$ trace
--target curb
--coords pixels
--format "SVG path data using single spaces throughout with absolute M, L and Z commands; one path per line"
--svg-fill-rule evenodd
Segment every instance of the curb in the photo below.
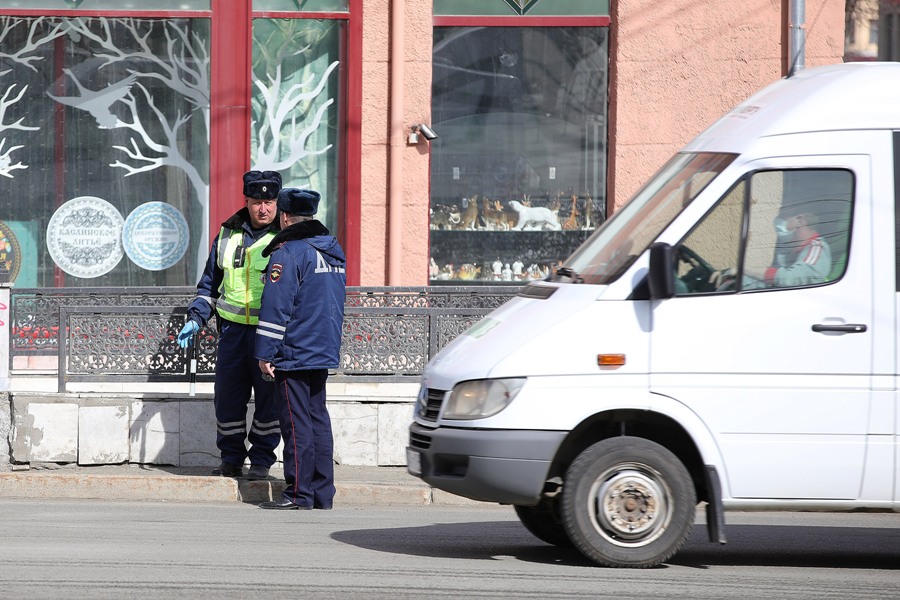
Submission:
M 279 498 L 285 484 L 283 480 L 253 481 L 217 476 L 150 472 L 139 474 L 64 472 L 53 470 L 31 470 L 18 472 L 0 472 L 0 498 L 113 500 L 118 501 L 185 502 L 235 502 L 256 503 Z M 397 476 L 385 477 L 396 481 L 343 481 L 339 469 L 336 473 L 336 504 L 377 506 L 400 505 L 407 506 L 484 504 L 436 490 L 423 483 L 397 481 Z

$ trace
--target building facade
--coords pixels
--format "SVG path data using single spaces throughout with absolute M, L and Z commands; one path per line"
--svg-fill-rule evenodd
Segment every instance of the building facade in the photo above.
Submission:
M 884 61 L 900 61 L 900 0 L 878 0 L 878 19 L 872 24 L 876 26 L 876 37 L 878 41 L 877 59 Z
M 844 61 L 849 62 L 878 60 L 878 42 L 880 26 L 879 21 L 879 5 L 882 0 L 853 0 L 847 7 L 845 30 L 845 44 Z
M 194 285 L 219 225 L 243 205 L 240 175 L 249 168 L 279 170 L 287 186 L 312 187 L 323 193 L 318 218 L 337 234 L 348 255 L 348 284 L 366 286 L 505 285 L 542 277 L 623 204 L 673 152 L 743 98 L 788 73 L 790 30 L 804 28 L 806 66 L 840 62 L 844 43 L 844 5 L 836 0 L 807 0 L 805 24 L 790 24 L 789 0 L 705 1 L 618 0 L 0 0 L 0 353 L 11 347 L 12 291 L 49 288 L 90 295 L 97 287 L 122 290 Z M 10 463 L 145 463 L 199 466 L 218 464 L 210 385 L 150 385 L 109 381 L 73 383 L 60 395 L 59 353 L 50 351 L 0 359 L 0 399 L 9 398 L 9 416 L 0 410 L 0 436 L 10 440 Z M 329 383 L 329 407 L 335 427 L 336 459 L 343 464 L 403 465 L 409 411 L 419 387 L 413 377 L 403 382 L 361 381 Z M 35 346 L 58 334 L 49 325 Z
M 92 287 L 142 285 L 192 285 L 220 223 L 241 206 L 240 176 L 248 168 L 279 170 L 286 185 L 317 188 L 324 197 L 318 217 L 339 236 L 348 253 L 348 283 L 359 285 L 493 284 L 538 278 L 563 259 L 637 189 L 670 154 L 731 106 L 788 71 L 789 2 L 716 0 L 704 3 L 621 0 L 8 0 L 0 3 L 0 230 L 7 248 L 0 278 L 19 287 Z M 806 65 L 840 62 L 843 53 L 844 5 L 836 0 L 806 1 Z

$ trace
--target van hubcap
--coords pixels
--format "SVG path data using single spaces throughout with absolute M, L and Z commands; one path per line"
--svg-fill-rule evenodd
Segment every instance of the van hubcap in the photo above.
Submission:
M 619 468 L 596 480 L 592 496 L 594 500 L 592 509 L 595 525 L 599 532 L 613 541 L 626 542 L 632 545 L 636 542 L 647 543 L 662 534 L 670 517 L 666 491 L 660 483 L 644 470 L 639 468 L 630 467 L 625 469 Z

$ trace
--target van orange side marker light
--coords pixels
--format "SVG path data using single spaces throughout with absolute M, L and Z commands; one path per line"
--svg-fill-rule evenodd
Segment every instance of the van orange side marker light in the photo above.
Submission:
M 598 366 L 621 366 L 625 365 L 625 354 L 597 354 L 597 362 Z

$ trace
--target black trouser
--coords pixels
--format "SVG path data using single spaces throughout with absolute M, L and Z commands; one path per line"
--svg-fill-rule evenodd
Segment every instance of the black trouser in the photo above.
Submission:
M 326 381 L 329 372 L 325 369 L 299 371 L 276 371 L 276 393 L 284 443 L 283 456 L 286 487 L 283 493 L 284 498 L 300 506 L 319 508 L 332 508 L 334 493 L 333 437 L 330 418 L 326 406 Z
M 219 340 L 215 379 L 215 410 L 217 425 L 217 444 L 223 462 L 241 466 L 249 455 L 251 464 L 269 467 L 275 462 L 275 451 L 280 439 L 273 383 L 263 380 L 255 354 L 256 326 L 238 324 L 220 318 L 222 325 Z M 252 389 L 255 407 L 249 435 L 247 431 L 247 409 Z M 250 444 L 249 452 L 246 445 L 248 439 Z

